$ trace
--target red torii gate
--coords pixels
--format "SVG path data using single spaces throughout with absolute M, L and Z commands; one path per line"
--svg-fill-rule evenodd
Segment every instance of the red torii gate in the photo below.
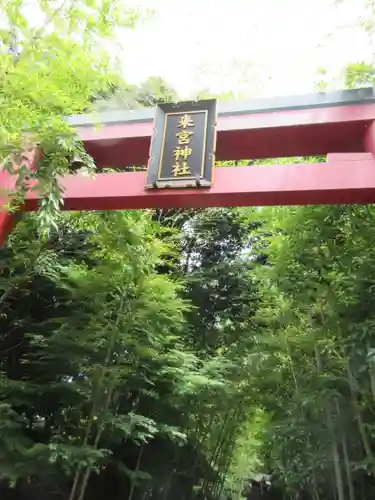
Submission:
M 216 158 L 221 161 L 286 157 L 327 155 L 326 163 L 257 166 L 249 167 L 223 167 L 215 169 L 213 187 L 194 189 L 146 189 L 146 172 L 98 173 L 94 179 L 72 174 L 61 180 L 65 188 L 63 210 L 115 210 L 120 209 L 209 207 L 216 206 L 244 206 L 375 203 L 375 91 L 371 88 L 278 99 L 267 99 L 244 103 L 219 103 Z M 77 115 L 66 119 L 75 128 L 87 151 L 95 160 L 97 167 L 121 167 L 147 164 L 153 127 L 153 109 L 131 111 L 120 110 L 93 115 Z M 3 211 L 0 215 L 0 245 L 12 226 L 12 216 Z M 38 204 L 37 195 L 30 192 L 22 210 L 36 210 Z M 5 172 L 0 172 L 0 187 L 11 187 L 14 180 Z

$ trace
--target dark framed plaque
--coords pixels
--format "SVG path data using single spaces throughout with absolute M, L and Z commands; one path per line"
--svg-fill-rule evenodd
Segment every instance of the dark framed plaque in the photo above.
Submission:
M 217 114 L 215 98 L 208 100 L 161 104 L 157 106 L 154 123 L 154 131 L 151 142 L 148 166 L 146 188 L 172 188 L 205 187 L 212 186 L 213 167 L 215 159 Z

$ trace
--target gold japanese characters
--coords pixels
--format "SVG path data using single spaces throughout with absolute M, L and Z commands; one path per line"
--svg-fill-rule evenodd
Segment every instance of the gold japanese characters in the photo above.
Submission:
M 180 103 L 162 103 L 157 106 L 154 123 L 154 132 L 151 144 L 147 175 L 146 189 L 158 189 L 189 188 L 193 187 L 202 188 L 211 186 L 212 180 L 212 173 L 215 154 L 214 150 L 216 138 L 216 100 L 205 100 L 203 101 L 192 101 Z
M 190 147 L 190 140 L 194 133 L 194 121 L 191 115 L 185 113 L 180 119 L 178 123 L 178 128 L 180 129 L 176 134 L 178 141 L 178 145 L 173 152 L 173 158 L 174 162 L 172 166 L 172 173 L 175 177 L 184 176 L 191 176 L 191 171 L 189 165 L 189 158 L 192 154 L 194 150 Z

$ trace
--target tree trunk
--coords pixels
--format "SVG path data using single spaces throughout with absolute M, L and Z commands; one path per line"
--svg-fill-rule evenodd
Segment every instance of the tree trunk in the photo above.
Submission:
M 87 467 L 82 477 L 80 492 L 77 500 L 83 500 L 88 481 L 91 473 L 91 468 Z M 97 432 L 93 446 L 95 449 L 97 448 L 102 434 L 104 429 L 104 425 L 100 425 Z M 104 409 L 108 409 L 111 401 L 114 388 L 114 384 L 108 390 L 107 396 L 104 405 Z
M 344 486 L 343 481 L 342 472 L 340 462 L 340 457 L 336 434 L 332 420 L 332 416 L 329 408 L 326 408 L 326 415 L 327 427 L 329 431 L 331 439 L 331 450 L 334 469 L 335 481 L 336 488 L 338 500 L 345 500 Z M 322 364 L 319 349 L 316 342 L 314 348 L 317 367 L 317 371 L 320 372 L 322 371 Z
M 288 361 L 295 387 L 295 393 L 299 399 L 299 386 L 296 372 L 295 372 L 292 355 L 289 343 L 286 341 L 285 343 L 288 354 Z M 312 492 L 314 500 L 319 500 L 319 494 L 318 485 L 315 468 L 314 457 L 312 460 Z M 312 449 L 311 442 L 309 437 L 307 437 L 307 444 L 311 450 Z M 306 419 L 305 411 L 301 407 L 301 412 L 304 418 Z
M 108 342 L 108 345 L 104 361 L 99 378 L 97 387 L 96 387 L 92 396 L 92 405 L 84 440 L 84 445 L 88 444 L 89 439 L 95 415 L 100 408 L 100 404 L 103 394 L 103 390 L 102 388 L 106 371 L 110 363 L 117 340 L 118 332 L 117 328 L 115 328 Z M 82 467 L 78 466 L 68 500 L 74 500 L 78 489 L 79 482 L 81 482 L 80 491 L 78 495 L 78 500 L 83 500 L 84 493 L 86 488 L 91 469 L 87 467 L 81 479 Z M 105 398 L 104 407 L 107 409 L 110 403 L 114 387 L 113 381 L 111 387 L 108 388 L 106 397 Z M 124 299 L 121 299 L 115 326 L 118 327 L 124 304 Z M 100 424 L 95 438 L 94 447 L 96 447 L 98 443 L 103 430 L 102 426 Z
M 136 467 L 134 472 L 137 473 L 139 470 L 144 447 L 142 443 L 140 449 L 137 460 Z M 135 482 L 133 479 L 131 482 L 131 488 L 129 494 L 128 500 L 132 500 L 135 489 Z
M 352 472 L 351 467 L 347 445 L 347 439 L 346 441 L 345 431 L 341 424 L 340 432 L 341 442 L 341 446 L 343 454 L 344 460 L 345 469 L 347 481 L 349 496 L 349 500 L 355 500 L 355 494 L 352 477 Z M 336 397 L 335 402 L 337 415 L 340 416 L 341 412 L 340 405 L 338 400 Z
M 371 467 L 372 474 L 375 478 L 374 457 L 368 437 L 366 429 L 363 421 L 360 408 L 357 399 L 357 394 L 356 381 L 350 367 L 350 361 L 348 358 L 347 365 L 348 384 L 350 390 L 352 403 L 355 416 L 357 422 L 358 428 L 360 434 L 363 447 L 367 460 L 372 464 Z
M 375 404 L 375 366 L 373 362 L 371 360 L 369 363 L 369 373 L 371 388 L 372 396 L 374 404 Z M 369 354 L 370 350 L 370 346 L 368 342 L 367 347 L 367 354 Z
M 316 473 L 315 466 L 313 463 L 312 470 L 312 478 L 313 486 L 312 490 L 313 500 L 319 500 L 319 490 L 317 478 Z
M 355 500 L 355 493 L 353 483 L 351 466 L 348 452 L 347 445 L 346 437 L 343 433 L 342 438 L 342 446 L 344 458 L 347 480 L 349 495 L 349 500 Z
M 340 458 L 338 445 L 330 411 L 327 408 L 326 415 L 328 427 L 330 431 L 331 437 L 332 457 L 333 461 L 335 478 L 337 495 L 339 500 L 345 500 L 344 485 L 343 483 L 342 472 L 340 464 Z

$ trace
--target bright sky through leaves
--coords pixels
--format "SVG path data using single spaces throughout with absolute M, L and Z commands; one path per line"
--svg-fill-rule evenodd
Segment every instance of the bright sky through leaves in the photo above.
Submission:
M 153 18 L 122 37 L 125 76 L 128 81 L 137 83 L 154 74 L 163 77 L 183 95 L 188 95 L 202 89 L 208 89 L 214 92 L 233 92 L 255 97 L 315 92 L 316 72 L 319 67 L 328 67 L 333 77 L 337 77 L 346 64 L 360 61 L 372 54 L 366 34 L 358 26 L 359 17 L 364 14 L 364 0 L 348 0 L 338 5 L 332 0 L 191 0 L 187 1 L 165 0 L 135 0 L 129 4 L 156 9 Z M 331 84 L 342 88 L 342 82 L 336 81 Z

